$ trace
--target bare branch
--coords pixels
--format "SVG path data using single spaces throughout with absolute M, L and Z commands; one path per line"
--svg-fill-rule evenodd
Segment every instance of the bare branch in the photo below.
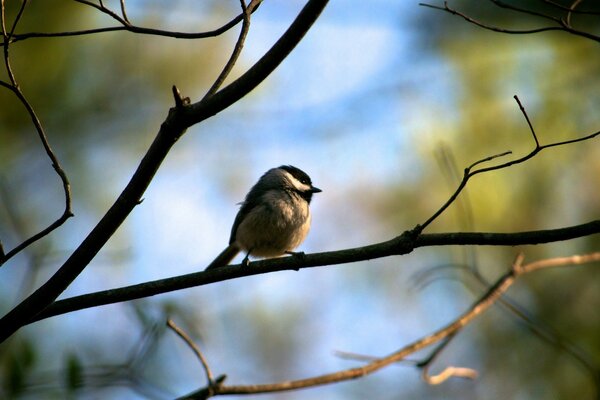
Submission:
M 12 91 L 24 107 L 29 115 L 47 156 L 50 160 L 53 168 L 61 180 L 65 198 L 64 210 L 61 216 L 48 226 L 30 237 L 6 253 L 3 250 L 0 256 L 0 267 L 12 257 L 33 243 L 47 235 L 60 226 L 69 218 L 73 215 L 71 208 L 71 193 L 69 180 L 58 159 L 55 155 L 50 145 L 43 127 L 34 109 L 21 90 L 19 86 L 11 66 L 8 43 L 10 43 L 13 33 L 24 11 L 27 1 L 23 2 L 19 11 L 14 21 L 10 33 L 6 28 L 6 21 L 4 0 L 0 4 L 0 23 L 2 32 L 3 40 L 6 44 L 3 49 L 4 61 L 5 66 L 10 83 L 0 82 L 2 86 Z
M 212 96 L 221 86 L 233 68 L 241 53 L 250 25 L 250 17 L 254 9 L 259 6 L 262 0 L 252 0 L 248 6 L 246 6 L 245 0 L 240 0 L 243 18 L 243 22 L 241 30 L 233 51 L 225 66 L 213 84 L 207 92 L 204 97 L 205 98 Z
M 472 24 L 491 31 L 508 34 L 531 34 L 552 31 L 562 31 L 596 41 L 600 42 L 600 36 L 584 31 L 573 28 L 568 21 L 562 18 L 557 18 L 530 10 L 522 8 L 495 0 L 491 0 L 495 5 L 518 12 L 528 14 L 551 20 L 558 26 L 546 26 L 538 28 L 528 29 L 508 29 L 482 22 L 471 17 L 459 11 L 448 6 L 448 2 L 444 1 L 443 6 L 434 5 L 425 3 L 419 3 L 420 6 L 426 7 L 447 12 L 460 17 Z M 590 11 L 588 14 L 597 14 Z
M 447 367 L 441 372 L 435 375 L 429 375 L 429 366 L 428 366 L 422 370 L 422 379 L 427 383 L 431 385 L 438 385 L 453 377 L 475 380 L 477 378 L 478 374 L 476 370 L 470 368 L 449 366 Z
M 584 10 L 574 9 L 572 6 L 568 7 L 551 0 L 542 0 L 544 3 L 552 6 L 560 10 L 569 12 L 574 13 L 581 14 L 596 15 L 600 15 L 600 11 Z
M 521 103 L 517 95 L 513 96 L 517 103 L 521 111 L 525 118 L 535 142 L 536 148 L 540 148 L 540 144 L 536 134 L 535 129 L 534 129 L 527 113 L 525 109 Z
M 209 386 L 212 386 L 214 381 L 213 379 L 213 375 L 206 359 L 200 350 L 198 346 L 196 346 L 192 339 L 180 328 L 176 325 L 172 319 L 168 319 L 166 323 L 168 327 L 174 331 L 190 348 L 194 353 L 201 363 L 206 376 L 207 381 Z
M 384 357 L 373 360 L 362 366 L 302 379 L 269 384 L 241 385 L 223 385 L 213 388 L 215 395 L 229 395 L 236 394 L 240 395 L 278 392 L 308 388 L 355 379 L 371 374 L 399 361 L 416 352 L 455 334 L 489 309 L 514 283 L 519 276 L 542 269 L 559 266 L 576 265 L 600 261 L 600 252 L 578 256 L 574 256 L 557 259 L 549 259 L 523 265 L 523 256 L 519 255 L 513 264 L 511 269 L 496 281 L 471 307 L 452 322 L 430 334 Z M 432 377 L 433 383 L 437 383 L 452 376 L 458 376 L 470 378 L 474 377 L 475 371 L 469 369 L 452 367 L 436 377 Z M 202 388 L 181 398 L 184 399 L 207 399 L 207 388 Z
M 152 28 L 148 28 L 132 25 L 125 16 L 122 18 L 116 14 L 117 20 L 126 22 L 120 26 L 89 29 L 75 31 L 53 32 L 31 32 L 12 35 L 10 41 L 12 43 L 32 38 L 50 38 L 89 35 L 107 32 L 126 31 L 133 33 L 183 39 L 200 39 L 214 37 L 221 35 L 234 27 L 243 20 L 243 14 L 240 14 L 219 28 L 210 31 L 200 32 L 184 32 L 170 31 Z M 256 11 L 259 7 L 254 7 L 252 12 Z M 5 40 L 0 46 L 5 46 Z M 94 5 L 95 9 L 99 6 Z
M 127 15 L 126 11 L 125 0 L 120 0 L 121 13 L 124 21 L 128 24 L 126 25 L 131 25 L 131 24 Z
M 537 136 L 533 127 L 525 110 L 517 96 L 514 96 L 529 126 L 536 144 L 533 150 L 524 156 L 504 163 L 489 167 L 473 169 L 477 165 L 511 153 L 510 151 L 489 157 L 483 159 L 475 162 L 465 169 L 463 177 L 456 190 L 444 204 L 425 222 L 416 228 L 418 230 L 423 230 L 429 225 L 451 205 L 466 186 L 467 182 L 474 176 L 482 173 L 507 168 L 511 166 L 525 162 L 536 155 L 543 150 L 552 147 L 565 145 L 592 139 L 600 135 L 600 131 L 578 138 L 565 141 L 556 142 L 544 145 L 540 145 Z
M 585 224 L 559 229 L 511 233 L 464 232 L 448 233 L 422 234 L 415 236 L 409 232 L 385 242 L 357 248 L 312 254 L 306 254 L 301 258 L 293 256 L 273 259 L 268 259 L 251 262 L 249 268 L 240 264 L 218 269 L 205 271 L 118 288 L 73 297 L 57 301 L 27 323 L 83 309 L 132 300 L 169 292 L 248 276 L 288 270 L 296 271 L 305 268 L 343 264 L 390 256 L 407 254 L 419 247 L 457 245 L 474 245 L 507 246 L 528 245 L 568 240 L 600 233 L 600 219 Z

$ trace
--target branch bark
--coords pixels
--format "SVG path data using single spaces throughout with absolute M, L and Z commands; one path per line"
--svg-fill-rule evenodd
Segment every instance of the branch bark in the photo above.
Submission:
M 409 231 L 391 240 L 367 246 L 343 250 L 256 261 L 246 267 L 241 264 L 164 279 L 77 296 L 57 301 L 27 323 L 79 310 L 143 298 L 169 292 L 248 276 L 280 271 L 350 263 L 384 257 L 407 254 L 420 247 L 459 245 L 507 246 L 532 245 L 568 240 L 600 233 L 600 219 L 583 224 L 559 229 L 508 233 L 462 232 L 423 234 L 415 236 Z

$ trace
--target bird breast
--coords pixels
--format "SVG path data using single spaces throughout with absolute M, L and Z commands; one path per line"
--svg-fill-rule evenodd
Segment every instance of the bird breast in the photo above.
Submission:
M 240 224 L 237 230 L 236 237 L 237 244 L 243 249 L 251 252 L 251 255 L 258 257 L 273 257 L 282 255 L 286 252 L 292 251 L 301 244 L 309 231 L 311 218 L 308 203 L 298 195 L 293 193 L 282 194 L 281 191 L 269 191 L 263 195 L 262 201 L 252 210 L 248 214 Z

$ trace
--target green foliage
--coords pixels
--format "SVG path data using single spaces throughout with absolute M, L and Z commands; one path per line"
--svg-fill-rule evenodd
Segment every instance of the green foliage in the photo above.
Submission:
M 85 384 L 84 379 L 84 368 L 79 357 L 74 353 L 69 353 L 66 357 L 65 361 L 64 372 L 64 382 L 66 390 L 70 393 L 74 393 L 81 387 Z

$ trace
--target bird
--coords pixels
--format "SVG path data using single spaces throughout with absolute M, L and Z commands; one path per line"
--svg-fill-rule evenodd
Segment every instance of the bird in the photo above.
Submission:
M 236 216 L 232 227 L 228 246 L 210 263 L 206 270 L 227 266 L 240 251 L 245 251 L 246 255 L 241 264 L 248 265 L 250 256 L 262 258 L 278 257 L 287 254 L 298 254 L 293 252 L 306 238 L 311 224 L 311 216 L 309 206 L 314 194 L 323 191 L 313 185 L 310 177 L 302 170 L 291 165 L 283 165 L 266 171 L 247 194 Z

